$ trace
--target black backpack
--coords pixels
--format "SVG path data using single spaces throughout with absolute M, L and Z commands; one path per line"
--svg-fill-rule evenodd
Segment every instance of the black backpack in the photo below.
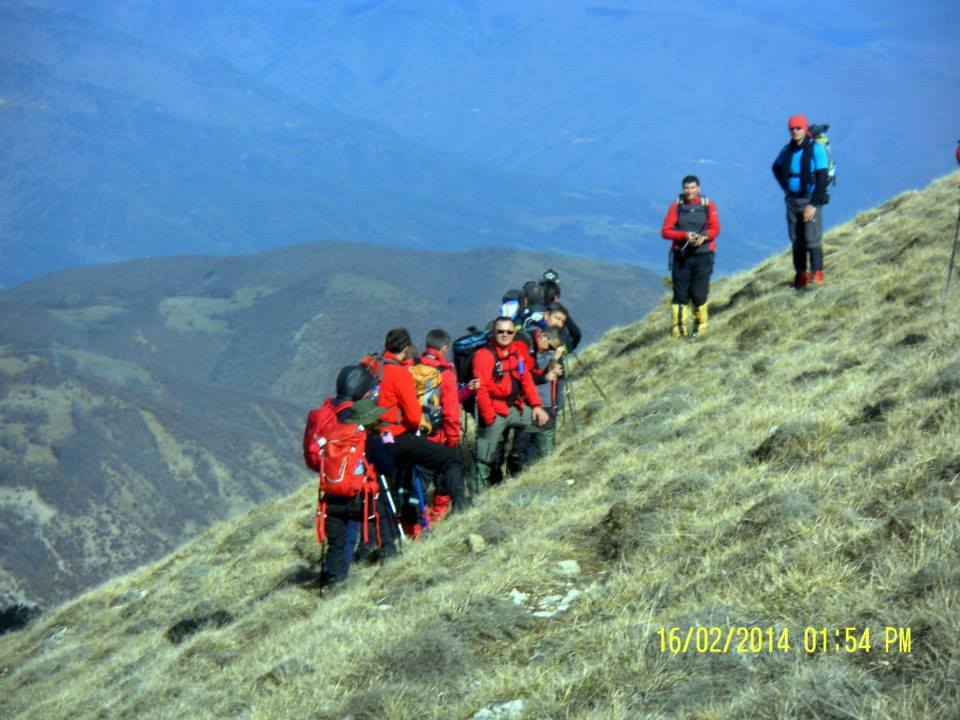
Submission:
M 454 367 L 458 384 L 462 385 L 470 381 L 473 377 L 471 362 L 476 350 L 490 343 L 491 337 L 489 329 L 481 330 L 475 327 L 468 328 L 469 334 L 456 339 L 453 344 Z

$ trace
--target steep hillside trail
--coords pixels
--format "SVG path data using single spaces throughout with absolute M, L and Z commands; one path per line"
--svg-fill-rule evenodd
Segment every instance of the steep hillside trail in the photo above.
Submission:
M 581 355 L 611 400 L 604 402 L 584 376 L 575 376 L 581 413 L 579 434 L 565 433 L 554 456 L 483 496 L 472 510 L 442 525 L 388 566 L 358 568 L 345 589 L 327 596 L 317 592 L 313 571 L 320 557 L 310 526 L 314 488 L 308 487 L 214 528 L 164 559 L 85 594 L 0 640 L 0 715 L 11 718 L 537 718 L 954 718 L 960 703 L 960 633 L 956 621 L 960 567 L 960 351 L 955 314 L 941 314 L 941 295 L 960 190 L 960 172 L 867 211 L 826 235 L 826 282 L 811 292 L 796 293 L 787 252 L 715 284 L 709 333 L 690 342 L 670 339 L 666 301 L 637 323 L 610 331 Z

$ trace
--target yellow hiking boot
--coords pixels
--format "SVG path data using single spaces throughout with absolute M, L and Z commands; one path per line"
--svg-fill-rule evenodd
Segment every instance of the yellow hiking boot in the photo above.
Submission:
M 708 313 L 707 302 L 702 305 L 695 307 L 694 312 L 694 325 L 692 335 L 695 336 L 702 333 L 706 330 L 708 322 Z
M 672 337 L 688 336 L 687 328 L 685 306 L 675 303 L 672 306 Z

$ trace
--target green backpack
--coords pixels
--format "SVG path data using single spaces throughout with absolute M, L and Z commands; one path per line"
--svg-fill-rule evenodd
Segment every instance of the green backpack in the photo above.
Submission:
M 809 132 L 815 142 L 821 145 L 826 152 L 828 159 L 828 179 L 829 177 L 828 187 L 836 184 L 836 164 L 833 158 L 829 139 L 827 135 L 830 125 L 825 123 L 810 125 Z

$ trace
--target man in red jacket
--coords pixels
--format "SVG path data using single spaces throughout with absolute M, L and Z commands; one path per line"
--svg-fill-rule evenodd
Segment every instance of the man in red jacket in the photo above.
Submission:
M 452 343 L 450 335 L 444 329 L 433 329 L 426 334 L 425 348 L 419 363 L 437 368 L 441 375 L 440 397 L 442 417 L 442 427 L 429 436 L 430 440 L 452 447 L 458 447 L 462 433 L 460 420 L 461 412 L 455 369 L 446 357 Z
M 524 342 L 515 340 L 516 328 L 512 318 L 501 316 L 494 322 L 492 343 L 477 350 L 472 359 L 473 374 L 481 382 L 476 395 L 480 426 L 477 433 L 476 455 L 477 459 L 477 490 L 481 490 L 488 485 L 497 453 L 498 442 L 508 427 L 525 428 L 534 422 L 540 427 L 549 420 L 534 383 L 532 371 L 534 363 Z
M 671 269 L 673 290 L 672 311 L 672 336 L 678 337 L 687 335 L 686 306 L 692 299 L 694 307 L 694 325 L 692 335 L 696 336 L 706 330 L 708 317 L 707 304 L 710 276 L 713 270 L 716 239 L 720 231 L 719 220 L 715 204 L 700 194 L 700 180 L 695 176 L 690 175 L 683 178 L 681 195 L 670 205 L 662 226 L 662 238 L 671 241 Z
M 431 472 L 436 479 L 438 492 L 452 497 L 453 511 L 459 511 L 465 507 L 465 499 L 461 455 L 455 446 L 433 442 L 420 435 L 422 411 L 417 395 L 416 384 L 409 370 L 414 350 L 409 333 L 405 328 L 397 328 L 389 331 L 386 336 L 383 358 L 383 377 L 380 385 L 377 404 L 388 409 L 381 418 L 383 429 L 392 435 L 396 448 L 395 457 L 398 478 L 404 466 L 419 465 Z
M 446 358 L 452 341 L 449 333 L 442 329 L 433 329 L 426 334 L 424 351 L 419 360 L 421 364 L 436 368 L 440 371 L 440 399 L 442 418 L 441 426 L 428 436 L 429 440 L 453 448 L 458 448 L 462 437 L 461 418 L 461 407 L 455 369 Z M 449 508 L 452 498 L 439 489 L 435 492 L 428 515 L 432 523 L 442 518 Z

